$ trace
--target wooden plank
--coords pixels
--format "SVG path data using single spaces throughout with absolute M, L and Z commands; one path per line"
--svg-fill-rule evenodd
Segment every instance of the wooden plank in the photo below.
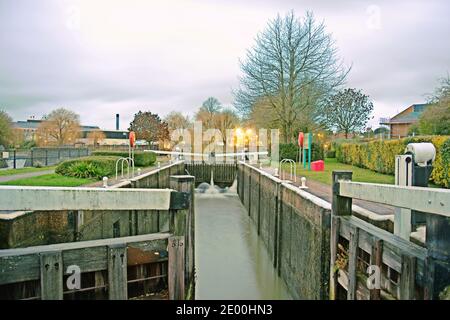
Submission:
M 403 208 L 450 217 L 450 190 L 446 189 L 417 187 L 403 186 L 380 184 L 376 184 L 357 182 L 339 181 L 339 195 L 341 196 L 359 199 L 374 202 L 381 203 Z
M 153 234 L 148 234 L 135 236 L 95 240 L 75 242 L 64 243 L 49 245 L 37 246 L 24 248 L 10 249 L 0 250 L 0 257 L 6 257 L 40 253 L 43 252 L 70 250 L 82 249 L 89 248 L 112 245 L 134 243 L 145 242 L 157 240 L 168 239 L 171 235 L 168 233 L 155 233 Z
M 349 247 L 348 258 L 349 259 L 348 266 L 348 273 L 349 281 L 347 295 L 347 300 L 356 300 L 356 290 L 357 274 L 356 276 L 357 268 L 357 260 L 358 242 L 358 238 L 359 228 L 353 228 L 350 233 Z
M 189 195 L 190 203 L 191 204 L 187 210 L 178 211 L 175 215 L 175 227 L 173 235 L 185 237 L 185 285 L 187 289 L 192 284 L 194 284 L 195 254 L 195 215 L 194 198 L 195 176 L 180 175 L 178 176 L 171 176 L 170 187 L 174 189 Z
M 185 245 L 184 236 L 174 236 L 169 238 L 168 255 L 169 255 L 168 270 L 168 282 L 169 300 L 185 300 L 185 266 Z
M 404 300 L 413 300 L 415 295 L 414 293 L 415 287 L 415 280 L 416 260 L 415 258 L 407 255 L 402 255 L 402 268 L 400 276 L 400 294 L 399 299 Z
M 127 248 L 125 244 L 116 245 L 108 246 L 108 295 L 110 300 L 128 300 L 127 271 Z
M 36 280 L 40 278 L 40 259 L 38 254 L 26 254 L 28 255 L 10 256 L 6 256 L 0 257 L 0 283 L 1 285 L 32 280 Z
M 379 228 L 373 225 L 354 216 L 348 217 L 342 217 L 341 219 L 342 227 L 353 226 L 363 230 L 369 234 L 379 239 L 384 241 L 384 245 L 390 244 L 393 247 L 397 248 L 399 251 L 406 252 L 411 255 L 416 257 L 421 260 L 425 260 L 427 253 L 427 249 L 426 249 L 399 237 L 394 235 L 387 231 Z M 341 227 L 341 232 L 343 229 Z M 370 252 L 370 250 L 366 252 Z
M 381 277 L 382 264 L 383 242 L 383 241 L 378 239 L 373 241 L 372 251 L 370 261 L 371 265 L 377 266 L 380 271 L 380 275 Z M 370 290 L 370 300 L 380 300 L 381 298 L 381 288 L 375 288 Z M 379 280 L 381 284 L 381 279 L 379 279 Z
M 330 300 L 336 300 L 337 284 L 337 271 L 335 265 L 336 260 L 337 256 L 337 247 L 339 239 L 340 218 L 336 216 L 331 216 L 331 223 L 330 246 L 330 256 L 331 254 L 330 263 L 330 291 L 329 296 Z
M 41 296 L 42 300 L 63 300 L 63 272 L 62 255 L 60 251 L 56 251 L 54 252 L 47 252 L 40 254 L 40 262 Z
M 157 210 L 167 210 L 170 206 L 171 190 L 167 189 L 135 189 L 81 188 L 53 187 L 32 187 L 0 186 L 0 197 L 2 200 L 0 204 L 0 210 L 33 211 L 84 210 L 144 210 L 148 209 Z

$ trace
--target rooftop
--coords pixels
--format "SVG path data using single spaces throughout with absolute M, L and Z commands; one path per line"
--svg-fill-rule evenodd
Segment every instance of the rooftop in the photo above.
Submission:
M 406 123 L 413 123 L 417 121 L 419 117 L 429 104 L 413 104 L 396 115 L 391 118 L 381 118 L 380 120 L 380 124 Z M 412 107 L 412 111 L 407 111 Z

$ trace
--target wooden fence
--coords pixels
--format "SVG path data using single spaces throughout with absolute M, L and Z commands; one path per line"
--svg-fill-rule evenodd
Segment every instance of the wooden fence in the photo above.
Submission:
M 333 173 L 333 190 L 331 235 L 330 299 L 344 298 L 349 299 L 437 299 L 450 284 L 450 190 L 351 182 L 352 172 L 338 171 Z M 352 216 L 352 198 L 391 205 L 427 213 L 426 239 L 424 248 Z M 371 281 L 376 279 L 367 271 L 369 267 L 373 270 L 379 270 L 379 286 Z
M 228 187 L 232 185 L 236 177 L 236 172 L 237 168 L 236 164 L 232 163 L 217 163 L 195 162 L 186 161 L 185 166 L 186 170 L 190 175 L 195 176 L 196 180 L 196 186 L 203 182 L 210 183 L 212 175 L 213 177 L 214 183 L 220 187 Z
M 46 210 L 45 203 L 49 204 L 48 209 L 76 210 L 90 203 L 92 209 L 100 210 L 107 213 L 126 206 L 127 210 L 164 210 L 169 212 L 169 232 L 148 234 L 117 238 L 54 244 L 24 248 L 0 250 L 0 296 L 4 299 L 105 299 L 128 299 L 130 291 L 137 298 L 148 298 L 151 293 L 168 291 L 168 299 L 179 299 L 192 298 L 194 294 L 194 226 L 193 195 L 194 177 L 186 176 L 170 176 L 169 185 L 172 189 L 155 189 L 51 188 L 23 188 L 19 190 L 9 187 L 0 187 L 0 197 L 6 199 L 15 196 L 15 201 L 2 202 L 0 209 L 17 210 Z M 68 284 L 73 270 L 78 270 L 81 275 L 81 287 L 71 290 Z M 47 202 L 37 202 L 45 194 Z

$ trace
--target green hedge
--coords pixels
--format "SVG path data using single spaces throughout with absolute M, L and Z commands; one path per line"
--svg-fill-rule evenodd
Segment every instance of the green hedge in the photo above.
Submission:
M 0 168 L 7 168 L 8 166 L 8 165 L 5 159 L 0 159 Z
M 325 152 L 325 157 L 328 158 L 336 158 L 336 151 L 334 150 L 329 150 Z
M 287 143 L 289 144 L 280 144 L 279 147 L 280 156 L 280 160 L 286 159 L 290 159 L 298 161 L 299 148 L 297 144 L 291 143 Z M 311 156 L 312 160 L 310 161 L 323 160 L 324 158 L 324 151 L 322 147 L 319 143 L 313 142 L 312 145 Z
M 150 166 L 155 163 L 156 159 L 156 154 L 152 152 L 141 152 L 138 151 L 134 153 L 135 166 L 146 167 L 146 166 Z M 96 151 L 91 153 L 93 154 L 91 155 L 98 156 L 109 156 L 124 157 L 128 157 L 129 153 L 128 152 L 118 151 Z
M 437 152 L 430 180 L 438 186 L 450 188 L 450 138 L 447 136 L 421 136 L 394 140 L 380 140 L 363 143 L 342 142 L 333 144 L 336 151 L 336 157 L 339 162 L 350 164 L 360 167 L 369 169 L 377 172 L 394 175 L 395 173 L 395 156 L 403 154 L 407 144 L 414 142 L 430 142 L 434 144 Z
M 74 159 L 67 160 L 62 162 L 56 167 L 55 172 L 62 175 L 67 176 L 82 178 L 93 178 L 100 179 L 105 176 L 110 176 L 115 174 L 115 168 L 116 162 L 119 157 L 105 156 L 91 156 L 89 157 L 85 157 Z

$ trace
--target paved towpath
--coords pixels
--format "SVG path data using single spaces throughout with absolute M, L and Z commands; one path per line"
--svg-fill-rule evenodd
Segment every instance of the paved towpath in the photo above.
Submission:
M 49 170 L 39 171 L 33 172 L 21 173 L 17 174 L 2 176 L 0 176 L 0 182 L 4 182 L 16 180 L 21 179 L 34 177 L 43 175 L 50 174 L 54 173 L 56 171 L 53 169 Z
M 332 191 L 331 186 L 320 182 L 309 179 L 307 179 L 306 184 L 308 188 L 304 190 L 330 203 L 332 199 Z M 354 199 L 353 204 L 377 214 L 382 215 L 394 215 L 394 207 L 386 205 L 362 200 Z M 296 182 L 291 183 L 298 186 L 301 184 L 301 175 L 299 175 Z M 273 168 L 263 168 L 263 170 L 272 174 L 273 174 Z M 290 174 L 285 174 L 286 179 Z

